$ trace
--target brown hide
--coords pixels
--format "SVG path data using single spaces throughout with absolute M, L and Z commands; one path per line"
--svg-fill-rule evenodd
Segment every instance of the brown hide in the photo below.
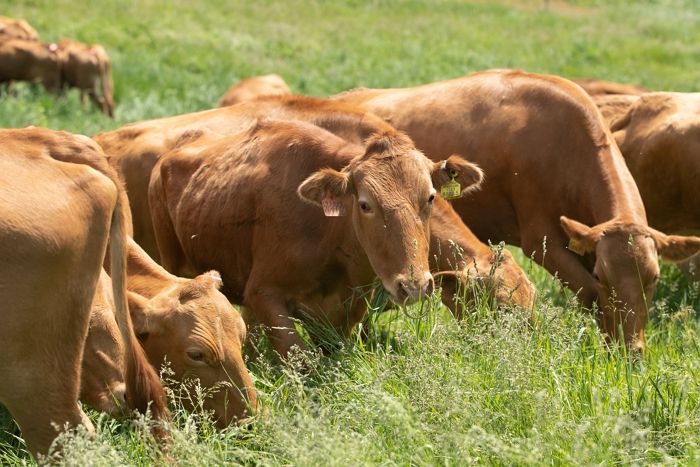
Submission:
M 154 170 L 149 195 L 161 257 L 166 268 L 173 271 L 219 269 L 224 277 L 224 291 L 231 300 L 245 306 L 250 315 L 269 329 L 276 350 L 284 357 L 293 346 L 305 347 L 294 329 L 292 318 L 321 320 L 346 335 L 366 312 L 359 288 L 370 285 L 377 274 L 396 301 L 410 303 L 432 289 L 432 278 L 428 270 L 428 222 L 434 191 L 430 173 L 439 172 L 441 164 L 432 164 L 414 148 L 408 138 L 391 130 L 371 138 L 365 150 L 312 125 L 300 122 L 261 121 L 245 132 L 218 140 L 196 154 L 181 155 L 177 150 L 164 156 Z M 461 170 L 467 175 L 471 167 L 466 162 Z M 337 212 L 324 216 L 324 210 Z
M 219 107 L 234 105 L 243 102 L 251 101 L 266 96 L 276 96 L 291 95 L 292 93 L 290 89 L 282 77 L 276 74 L 269 74 L 261 76 L 253 77 L 245 79 L 237 83 L 230 87 L 220 101 Z
M 78 406 L 80 370 L 91 306 L 106 246 L 109 241 L 115 278 L 113 291 L 122 338 L 132 336 L 125 348 L 127 370 L 126 387 L 131 408 L 144 408 L 149 401 L 156 419 L 166 414 L 163 390 L 135 341 L 125 301 L 125 220 L 119 186 L 99 147 L 88 138 L 37 128 L 14 130 L 0 130 L 0 183 L 5 189 L 0 201 L 0 254 L 2 258 L 0 300 L 4 304 L 0 337 L 4 364 L 0 372 L 0 400 L 15 418 L 32 453 L 46 453 L 57 433 L 54 426 L 90 424 Z
M 408 89 L 372 90 L 362 89 L 339 94 L 335 99 L 359 105 L 380 116 L 399 129 L 405 131 L 430 158 L 439 158 L 451 153 L 468 154 L 487 174 L 484 186 L 467 200 L 456 200 L 453 205 L 464 221 L 481 240 L 503 241 L 520 246 L 553 273 L 557 273 L 589 308 L 597 300 L 602 312 L 597 315 L 601 329 L 616 339 L 621 325 L 626 343 L 634 348 L 644 348 L 643 332 L 648 306 L 658 277 L 657 248 L 660 242 L 656 234 L 649 229 L 641 197 L 618 149 L 592 101 L 579 87 L 564 79 L 512 70 L 494 70 Z M 593 248 L 583 249 L 569 240 L 585 238 Z M 542 251 L 546 237 L 546 256 Z
M 61 85 L 80 89 L 81 102 L 84 103 L 86 94 L 94 104 L 110 117 L 113 117 L 114 106 L 113 99 L 113 87 L 111 71 L 111 62 L 105 50 L 101 45 L 95 44 L 90 45 L 64 38 L 57 44 L 61 61 Z
M 24 19 L 16 19 L 3 16 L 0 16 L 0 42 L 12 39 L 19 39 L 31 41 L 39 41 L 39 36 L 35 29 L 28 24 Z
M 573 79 L 571 80 L 583 88 L 585 92 L 591 96 L 610 95 L 640 95 L 650 91 L 649 90 L 641 86 L 633 84 L 625 84 L 612 82 L 596 79 Z
M 60 83 L 60 63 L 59 56 L 51 44 L 43 44 L 39 42 L 16 39 L 4 41 L 0 41 L 0 84 L 12 81 L 40 81 L 48 91 L 58 91 Z

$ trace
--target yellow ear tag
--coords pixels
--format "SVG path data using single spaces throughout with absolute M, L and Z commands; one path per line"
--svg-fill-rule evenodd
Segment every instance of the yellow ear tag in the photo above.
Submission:
M 569 241 L 568 245 L 568 249 L 573 252 L 583 257 L 585 253 L 585 249 L 583 243 L 575 239 L 571 238 Z
M 455 179 L 458 173 L 454 170 L 450 170 L 451 180 L 440 187 L 440 195 L 446 200 L 456 199 L 461 197 L 461 187 L 459 183 Z

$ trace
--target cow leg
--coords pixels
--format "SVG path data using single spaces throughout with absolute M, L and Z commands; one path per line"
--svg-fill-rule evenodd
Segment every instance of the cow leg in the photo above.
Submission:
M 85 109 L 87 105 L 86 96 L 86 91 L 82 89 L 80 89 L 80 100 L 82 108 Z
M 581 263 L 577 255 L 564 247 L 566 243 L 563 238 L 549 235 L 546 247 L 546 254 L 542 250 L 542 240 L 545 234 L 540 235 L 523 236 L 522 247 L 524 253 L 532 258 L 552 274 L 558 276 L 567 287 L 577 294 L 579 300 L 584 307 L 590 310 L 597 298 L 597 293 L 594 280 L 591 274 Z
M 287 357 L 293 346 L 305 351 L 307 348 L 295 328 L 286 304 L 286 300 L 283 295 L 273 290 L 256 287 L 250 287 L 251 281 L 244 294 L 244 305 L 247 309 L 265 329 L 276 352 L 282 357 Z

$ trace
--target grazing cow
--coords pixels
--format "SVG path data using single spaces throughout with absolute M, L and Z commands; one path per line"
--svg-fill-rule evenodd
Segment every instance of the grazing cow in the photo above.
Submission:
M 374 90 L 360 89 L 339 94 L 335 99 L 359 105 L 384 118 L 398 129 L 405 131 L 429 157 L 436 159 L 452 153 L 467 154 L 487 173 L 486 183 L 467 201 L 455 200 L 454 208 L 479 238 L 518 245 L 552 273 L 556 273 L 579 297 L 588 309 L 597 301 L 601 311 L 596 315 L 601 328 L 612 339 L 620 338 L 620 329 L 630 348 L 643 350 L 647 310 L 659 276 L 657 253 L 672 261 L 682 260 L 700 249 L 700 238 L 668 236 L 649 228 L 641 197 L 616 145 L 589 96 L 571 82 L 557 77 L 531 74 L 515 70 L 492 70 L 461 78 L 405 89 Z
M 126 183 L 134 219 L 134 236 L 138 243 L 154 258 L 160 258 L 154 235 L 150 209 L 147 200 L 147 192 L 152 168 L 163 154 L 177 147 L 182 155 L 194 154 L 213 141 L 246 128 L 257 118 L 270 117 L 281 119 L 309 121 L 351 142 L 361 143 L 372 134 L 392 130 L 391 126 L 377 117 L 353 106 L 326 100 L 298 96 L 265 98 L 253 103 L 245 103 L 218 109 L 132 124 L 113 131 L 99 134 L 94 137 L 106 151 L 111 162 L 120 172 Z M 446 243 L 450 235 L 460 236 L 460 246 L 465 252 L 465 261 L 472 264 L 490 265 L 492 258 L 490 250 L 470 233 L 464 233 L 469 230 L 461 224 L 454 226 L 454 232 L 444 229 L 436 230 L 449 236 L 442 240 Z M 528 306 L 524 274 L 514 263 L 504 260 L 494 273 L 505 288 L 522 284 L 518 289 L 524 294 L 513 294 L 511 303 L 523 306 Z M 471 273 L 460 277 L 462 282 L 479 274 L 472 268 Z M 188 276 L 196 274 L 197 270 L 181 270 L 181 274 Z M 479 257 L 469 258 L 469 252 L 478 253 Z M 530 296 L 535 289 L 530 287 Z
M 220 107 L 227 106 L 249 101 L 255 100 L 261 97 L 268 96 L 291 95 L 292 93 L 290 89 L 282 77 L 276 74 L 268 74 L 262 76 L 252 77 L 241 81 L 230 87 L 221 100 L 219 104 Z
M 649 92 L 649 90 L 641 86 L 633 84 L 625 84 L 617 83 L 595 79 L 573 79 L 571 80 L 583 88 L 585 92 L 591 96 L 608 95 L 640 95 Z
M 154 169 L 148 194 L 163 266 L 175 272 L 218 268 L 224 277 L 224 293 L 234 302 L 244 306 L 252 319 L 266 326 L 276 352 L 285 357 L 292 347 L 305 348 L 291 318 L 310 318 L 330 324 L 345 336 L 367 311 L 360 290 L 378 276 L 395 301 L 410 304 L 434 289 L 428 263 L 428 222 L 437 187 L 450 180 L 450 172 L 460 184 L 462 193 L 481 180 L 481 170 L 456 156 L 434 164 L 414 148 L 410 139 L 392 129 L 372 136 L 364 149 L 306 122 L 265 120 L 256 122 L 249 130 L 216 141 L 196 154 L 181 154 L 176 150 L 164 156 Z
M 46 453 L 57 432 L 55 427 L 91 425 L 78 405 L 81 360 L 87 332 L 91 305 L 108 239 L 114 281 L 113 290 L 121 339 L 124 343 L 126 398 L 130 408 L 144 411 L 149 404 L 156 419 L 168 416 L 163 389 L 134 335 L 126 301 L 125 200 L 113 171 L 108 165 L 100 148 L 88 138 L 37 128 L 0 130 L 0 184 L 3 188 L 0 198 L 0 296 L 1 310 L 0 345 L 4 352 L 0 364 L 0 399 L 16 420 L 32 454 Z
M 256 394 L 242 357 L 242 345 L 245 340 L 246 328 L 240 315 L 217 289 L 222 285 L 218 273 L 212 271 L 192 279 L 179 278 L 168 273 L 151 259 L 133 240 L 128 239 L 127 282 L 129 305 L 135 332 L 139 338 L 150 361 L 158 367 L 167 360 L 176 382 L 197 378 L 202 386 L 213 394 L 204 401 L 204 408 L 213 412 L 217 424 L 222 428 L 234 422 L 243 420 L 256 410 Z M 116 324 L 109 276 L 103 271 L 95 296 L 83 361 L 83 372 L 81 378 L 81 401 L 97 409 L 117 416 L 123 414 L 124 405 L 123 362 L 123 347 Z M 197 408 L 189 405 L 190 411 Z M 191 402 L 184 399 L 186 406 Z
M 85 95 L 89 96 L 92 102 L 108 116 L 113 117 L 114 106 L 113 99 L 113 89 L 110 60 L 104 48 L 97 44 L 85 44 L 69 39 L 64 38 L 58 44 L 59 54 L 61 58 L 61 85 L 79 88 L 81 103 L 85 106 Z
M 3 16 L 0 16 L 0 42 L 12 39 L 20 39 L 30 41 L 38 41 L 39 37 L 37 31 L 32 27 L 23 19 L 16 19 Z
M 7 83 L 18 80 L 31 81 L 40 81 L 47 90 L 54 92 L 58 91 L 60 84 L 60 61 L 56 44 L 43 44 L 39 42 L 16 39 L 0 41 L 0 83 Z

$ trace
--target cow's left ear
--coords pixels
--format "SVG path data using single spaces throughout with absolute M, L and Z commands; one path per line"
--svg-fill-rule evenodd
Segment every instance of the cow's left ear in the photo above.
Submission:
M 669 262 L 681 262 L 700 252 L 700 238 L 695 236 L 667 235 L 655 230 L 650 229 L 658 252 L 663 260 Z
M 433 163 L 431 176 L 434 187 L 439 191 L 444 198 L 449 199 L 460 197 L 467 193 L 478 189 L 484 178 L 484 173 L 477 165 L 469 162 L 457 155 L 452 155 L 448 159 L 438 162 Z
M 297 191 L 298 195 L 303 199 L 307 201 L 318 205 L 322 207 L 326 216 L 340 216 L 345 214 L 345 198 L 348 194 L 349 178 L 349 174 L 344 172 L 340 172 L 330 168 L 326 168 L 316 172 L 307 178 L 299 187 Z

